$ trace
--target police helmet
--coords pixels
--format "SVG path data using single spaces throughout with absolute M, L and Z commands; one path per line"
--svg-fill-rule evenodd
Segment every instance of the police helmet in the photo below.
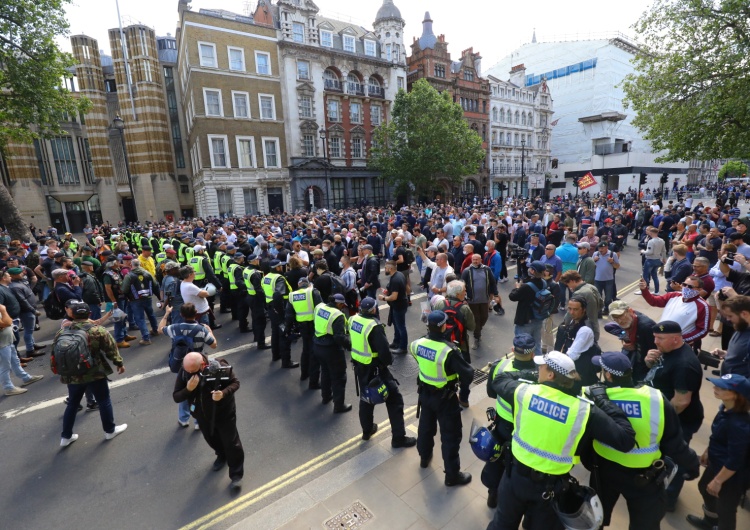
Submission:
M 569 487 L 554 497 L 552 504 L 553 508 L 561 522 L 567 530 L 599 530 L 604 518 L 603 508 L 600 500 L 594 489 L 579 484 L 573 479 Z
M 380 377 L 375 377 L 370 382 L 363 390 L 361 396 L 362 400 L 374 405 L 383 403 L 388 399 L 389 394 L 387 386 Z
M 475 455 L 481 460 L 487 462 L 494 462 L 500 457 L 502 445 L 494 438 L 491 432 L 487 427 L 482 426 L 477 429 L 472 434 L 470 438 L 470 446 Z

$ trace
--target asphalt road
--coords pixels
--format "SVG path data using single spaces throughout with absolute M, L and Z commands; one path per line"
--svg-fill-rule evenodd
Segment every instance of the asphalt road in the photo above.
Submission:
M 193 522 L 238 497 L 229 491 L 226 470 L 214 474 L 210 469 L 214 456 L 199 432 L 177 426 L 177 407 L 171 397 L 175 376 L 166 369 L 169 341 L 158 336 L 151 347 L 134 346 L 121 352 L 127 373 L 112 376 L 111 392 L 116 423 L 128 423 L 128 430 L 112 441 L 105 442 L 98 413 L 79 413 L 74 431 L 80 436 L 76 443 L 62 450 L 59 444 L 66 389 L 50 372 L 48 355 L 31 362 L 26 371 L 46 375 L 45 379 L 29 387 L 29 393 L 12 397 L 0 397 L 0 449 L 4 479 L 0 483 L 0 527 L 51 528 L 97 528 L 104 525 L 112 529 L 155 528 L 179 528 Z M 307 390 L 307 382 L 299 382 L 299 370 L 283 370 L 271 360 L 270 350 L 258 351 L 225 315 L 220 315 L 225 327 L 216 332 L 220 347 L 208 353 L 223 354 L 233 367 L 242 385 L 237 395 L 238 427 L 246 454 L 243 493 L 258 491 L 243 511 L 221 522 L 216 528 L 225 528 L 300 486 L 369 447 L 358 439 L 361 434 L 356 408 L 357 399 L 350 370 L 346 397 L 355 407 L 351 414 L 333 415 L 331 406 L 322 406 L 319 392 Z M 477 369 L 511 350 L 515 305 L 506 298 L 514 283 L 500 284 L 506 316 L 491 314 L 479 350 L 472 350 L 472 363 Z M 407 409 L 416 404 L 416 362 L 407 355 L 395 360 L 393 371 L 404 395 Z M 620 291 L 631 292 L 640 274 L 640 260 L 633 239 L 623 253 L 617 282 Z M 426 333 L 419 319 L 419 301 L 426 299 L 418 293 L 406 319 L 410 341 Z M 57 323 L 44 321 L 36 337 L 43 343 L 51 340 Z M 385 407 L 377 407 L 375 420 L 379 422 L 387 418 Z M 295 344 L 291 353 L 298 360 L 302 343 Z

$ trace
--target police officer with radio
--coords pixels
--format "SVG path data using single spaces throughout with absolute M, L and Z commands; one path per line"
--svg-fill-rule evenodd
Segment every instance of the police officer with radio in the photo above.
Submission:
M 312 286 L 306 276 L 298 279 L 298 290 L 291 292 L 285 315 L 285 334 L 283 347 L 287 352 L 291 347 L 288 330 L 291 330 L 293 323 L 296 321 L 302 340 L 302 350 L 300 359 L 301 365 L 300 381 L 310 379 L 308 389 L 320 389 L 320 365 L 317 359 L 312 354 L 314 331 L 314 308 L 323 302 L 319 292 Z
M 351 350 L 351 342 L 348 332 L 347 319 L 345 315 L 347 308 L 345 297 L 341 294 L 335 294 L 329 298 L 329 303 L 319 305 L 315 308 L 313 321 L 315 337 L 313 343 L 313 352 L 321 366 L 321 385 L 322 403 L 327 404 L 334 400 L 334 413 L 345 413 L 352 410 L 352 405 L 344 403 L 347 374 L 345 350 Z
M 192 267 L 195 271 L 195 275 L 194 284 L 203 290 L 209 283 L 214 285 L 219 292 L 222 288 L 222 284 L 220 280 L 216 275 L 210 259 L 205 253 L 206 247 L 202 245 L 195 245 L 193 248 L 194 252 L 193 256 L 188 260 L 188 265 Z M 215 317 L 213 311 L 215 300 L 215 295 L 207 298 L 210 309 L 209 314 L 209 323 L 212 329 L 216 326 Z
M 378 431 L 378 425 L 372 421 L 375 404 L 385 402 L 392 430 L 392 448 L 413 447 L 416 443 L 416 438 L 406 436 L 404 417 L 404 402 L 396 381 L 387 368 L 393 361 L 384 327 L 377 317 L 377 303 L 373 298 L 365 297 L 360 304 L 360 313 L 349 320 L 349 334 L 351 341 L 351 352 L 354 371 L 360 393 L 359 418 L 363 431 L 362 440 L 368 440 Z
M 635 433 L 624 412 L 604 395 L 596 394 L 592 403 L 578 395 L 580 381 L 573 360 L 561 352 L 553 351 L 533 359 L 539 368 L 538 385 L 517 380 L 530 377 L 526 371 L 502 372 L 494 380 L 492 386 L 498 397 L 510 404 L 514 428 L 511 448 L 512 458 L 501 481 L 498 493 L 498 508 L 487 530 L 516 530 L 524 517 L 528 518 L 527 530 L 555 530 L 563 528 L 554 504 L 572 487 L 569 473 L 580 458 L 579 454 L 595 439 L 619 451 L 629 451 L 634 447 Z M 590 505 L 583 507 L 584 512 L 594 508 Z
M 536 371 L 536 365 L 533 360 L 534 356 L 535 342 L 531 335 L 524 333 L 513 338 L 513 358 L 506 357 L 491 364 L 486 388 L 488 396 L 496 399 L 494 429 L 492 433 L 496 441 L 501 445 L 505 445 L 503 451 L 507 451 L 512 437 L 513 427 L 513 421 L 510 405 L 497 395 L 492 385 L 496 377 L 503 372 L 516 372 L 522 369 L 531 372 Z M 503 455 L 495 460 L 487 462 L 482 471 L 481 481 L 488 489 L 488 495 L 487 506 L 496 509 L 498 489 L 505 467 Z
M 243 281 L 245 285 L 246 295 L 240 307 L 239 322 L 239 331 L 242 333 L 248 333 L 252 331 L 254 334 L 254 341 L 258 344 L 264 344 L 265 340 L 265 334 L 264 334 L 266 322 L 265 313 L 265 298 L 262 287 L 262 282 L 263 274 L 256 268 L 257 260 L 251 260 L 248 265 L 243 271 Z M 249 324 L 248 315 L 252 315 L 252 328 Z
M 461 352 L 455 345 L 444 340 L 447 316 L 443 311 L 432 311 L 428 316 L 428 335 L 411 343 L 409 349 L 412 356 L 416 359 L 419 368 L 418 383 L 419 402 L 418 407 L 419 424 L 418 429 L 417 447 L 420 457 L 420 467 L 427 468 L 433 456 L 434 438 L 439 424 L 440 428 L 442 453 L 445 469 L 445 486 L 467 485 L 471 480 L 471 474 L 460 471 L 459 449 L 462 437 L 461 406 L 468 407 L 469 387 L 472 381 L 474 372 L 472 366 L 465 361 Z
M 243 276 L 244 269 L 243 265 L 246 256 L 238 252 L 233 255 L 233 260 L 228 266 L 229 296 L 229 301 L 231 310 L 232 320 L 240 320 L 241 306 L 246 296 L 247 292 Z
M 275 259 L 270 262 L 270 272 L 263 277 L 262 285 L 268 316 L 271 323 L 271 339 L 272 361 L 281 360 L 281 326 L 284 321 L 284 314 L 286 302 L 288 299 L 291 288 L 282 273 L 282 263 Z
M 622 452 L 594 440 L 592 454 L 583 460 L 586 467 L 593 470 L 589 483 L 597 492 L 602 503 L 604 514 L 603 526 L 608 526 L 613 509 L 621 494 L 626 499 L 629 513 L 631 530 L 658 530 L 666 509 L 665 478 L 675 464 L 688 471 L 688 476 L 695 480 L 699 474 L 699 460 L 697 454 L 684 442 L 677 413 L 671 404 L 658 389 L 644 385 L 635 386 L 632 377 L 632 365 L 627 356 L 621 352 L 604 352 L 599 356 L 595 356 L 591 361 L 594 366 L 600 367 L 604 376 L 604 385 L 595 385 L 586 390 L 588 394 L 604 390 L 608 398 L 624 411 L 636 434 L 636 448 L 628 452 Z M 665 457 L 670 458 L 669 465 L 665 465 Z

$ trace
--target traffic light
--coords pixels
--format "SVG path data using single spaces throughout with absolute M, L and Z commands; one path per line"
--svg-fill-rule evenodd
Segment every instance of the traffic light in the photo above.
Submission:
M 576 189 L 579 185 L 579 177 L 574 177 L 573 180 L 573 184 Z
M 660 183 L 665 184 L 668 182 L 668 176 L 669 174 L 665 172 L 666 173 L 663 173 L 660 179 Z
M 605 187 L 608 183 L 609 175 L 606 174 L 602 176 L 602 183 Z
M 647 173 L 642 173 L 644 172 L 640 173 L 640 177 L 639 184 L 641 185 L 645 185 L 647 182 Z

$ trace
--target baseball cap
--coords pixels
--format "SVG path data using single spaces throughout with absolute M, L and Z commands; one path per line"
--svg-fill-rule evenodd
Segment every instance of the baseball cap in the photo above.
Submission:
M 333 298 L 334 302 L 339 303 L 346 303 L 346 301 L 345 296 L 339 293 L 334 295 L 333 294 Z
M 364 311 L 368 312 L 373 310 L 376 306 L 377 305 L 375 300 L 371 297 L 366 297 L 361 301 L 360 306 L 360 308 Z
M 590 248 L 590 244 L 586 242 L 580 242 L 582 243 L 577 243 L 576 247 L 580 249 L 583 248 L 589 250 Z
M 592 357 L 591 363 L 616 376 L 621 377 L 626 373 L 632 369 L 632 364 L 626 355 L 621 352 L 610 351 L 608 352 L 604 352 L 600 355 Z
M 269 264 L 269 267 L 274 268 L 280 265 L 281 265 L 281 261 L 277 259 L 273 259 L 275 260 L 271 260 Z
M 88 305 L 84 302 L 80 300 L 75 300 L 71 299 L 66 302 L 65 307 L 71 309 L 74 316 L 79 317 L 87 317 L 90 313 L 90 309 Z
M 171 254 L 176 255 L 177 252 L 172 248 L 168 248 L 170 249 L 166 249 L 165 252 L 167 254 Z
M 555 372 L 568 378 L 573 379 L 571 375 L 576 369 L 574 361 L 568 356 L 558 351 L 551 351 L 543 356 L 535 356 L 534 359 L 535 364 L 540 365 L 546 365 Z
M 537 272 L 541 273 L 545 271 L 546 269 L 545 264 L 540 261 L 536 260 L 538 261 L 533 261 L 529 267 L 533 269 Z
M 739 374 L 726 374 L 718 378 L 707 378 L 708 381 L 720 388 L 736 392 L 742 395 L 746 398 L 750 399 L 750 380 Z
M 442 311 L 438 310 L 434 310 L 429 313 L 427 317 L 428 324 L 433 326 L 438 327 L 442 326 L 447 320 L 447 315 Z
M 629 310 L 629 305 L 625 302 L 621 300 L 613 302 L 609 305 L 609 312 L 610 316 L 619 316 L 625 313 Z
M 681 334 L 682 330 L 681 325 L 673 321 L 666 320 L 658 323 L 651 329 L 654 334 Z

